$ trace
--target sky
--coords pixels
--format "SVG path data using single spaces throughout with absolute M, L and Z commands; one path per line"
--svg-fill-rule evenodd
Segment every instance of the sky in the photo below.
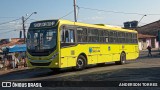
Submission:
M 140 21 L 139 26 L 140 26 L 156 21 L 160 19 L 160 11 L 159 13 L 160 5 L 159 7 L 160 0 L 77 0 L 77 6 L 79 7 L 77 15 L 78 15 L 78 22 L 81 22 L 93 24 L 106 24 L 110 25 L 121 26 L 122 27 L 124 22 L 129 21 L 137 20 L 138 22 L 145 14 L 148 16 L 146 16 Z M 25 24 L 26 28 L 26 31 L 28 28 L 30 23 L 39 20 L 58 19 L 60 18 L 69 20 L 74 21 L 73 4 L 73 0 L 0 0 L 0 39 L 9 38 L 18 38 L 20 30 L 22 30 L 22 16 L 29 19 L 27 19 Z M 33 12 L 37 12 L 37 14 L 34 14 L 30 17 L 29 17 Z

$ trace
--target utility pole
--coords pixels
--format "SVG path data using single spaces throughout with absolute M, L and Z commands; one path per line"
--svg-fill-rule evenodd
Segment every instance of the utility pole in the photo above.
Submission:
M 25 20 L 23 15 L 22 17 L 22 23 L 23 33 L 24 39 L 24 43 L 26 43 L 26 35 L 25 32 L 26 34 L 25 25 Z
M 77 15 L 76 8 L 77 4 L 76 6 L 76 0 L 74 0 L 74 19 L 76 23 L 77 21 Z
M 34 14 L 37 14 L 37 12 L 35 12 L 31 13 L 25 20 L 24 16 L 22 16 L 22 25 L 23 31 L 24 41 L 24 45 L 26 42 L 26 32 L 25 27 L 25 23 L 27 20 L 28 19 Z

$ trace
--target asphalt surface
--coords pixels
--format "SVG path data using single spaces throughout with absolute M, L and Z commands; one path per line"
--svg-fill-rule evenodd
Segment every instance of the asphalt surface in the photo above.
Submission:
M 61 70 L 60 72 L 56 73 L 49 69 L 32 69 L 22 70 L 5 73 L 1 73 L 0 77 L 0 81 L 154 81 L 152 82 L 160 81 L 160 57 L 159 52 L 157 52 L 156 50 L 152 52 L 153 56 L 152 57 L 148 57 L 147 55 L 147 51 L 141 51 L 140 53 L 140 57 L 136 60 L 132 61 L 128 61 L 127 64 L 123 65 L 116 65 L 113 63 L 109 63 L 103 66 L 95 66 L 97 65 L 90 66 L 86 69 L 81 71 L 77 71 L 70 69 Z M 142 88 L 148 90 L 153 90 L 158 89 L 160 88 Z M 60 88 L 53 88 L 56 89 L 62 90 L 65 88 L 58 87 Z M 132 90 L 139 90 L 143 89 L 132 88 Z M 76 89 L 71 87 L 67 89 L 73 90 Z M 98 89 L 105 90 L 106 88 L 98 88 Z M 120 90 L 124 90 L 125 88 L 120 88 L 119 89 Z M 91 89 L 97 90 L 96 89 L 96 88 L 90 88 Z M 126 89 L 126 90 L 130 90 L 130 88 L 126 88 Z M 117 88 L 112 88 L 114 90 L 118 89 Z M 52 88 L 45 88 L 48 89 L 54 89 Z M 80 88 L 85 90 L 86 88 Z M 39 88 L 40 90 L 43 88 Z M 107 89 L 110 89 L 112 89 L 111 88 L 108 88 Z

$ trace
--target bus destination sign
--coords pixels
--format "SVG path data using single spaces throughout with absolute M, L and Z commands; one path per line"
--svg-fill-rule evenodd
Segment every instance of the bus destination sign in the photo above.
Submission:
M 34 28 L 47 27 L 51 27 L 56 25 L 56 21 L 44 21 L 42 22 L 35 22 L 31 24 L 31 27 Z

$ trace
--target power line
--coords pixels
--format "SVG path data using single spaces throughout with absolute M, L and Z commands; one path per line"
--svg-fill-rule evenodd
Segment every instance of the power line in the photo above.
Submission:
M 140 24 L 147 24 L 149 23 L 140 22 Z
M 0 34 L 10 33 L 8 32 L 18 31 L 16 30 L 8 30 L 10 31 L 2 32 Z
M 79 7 L 79 8 L 91 10 L 98 11 L 107 12 L 114 13 L 127 14 L 142 15 L 160 15 L 160 14 L 148 14 L 150 13 L 147 14 L 137 13 L 133 12 L 135 13 L 128 12 L 124 12 L 114 11 L 110 11 L 97 9 L 90 8 L 84 7 Z
M 0 34 L 4 34 L 9 33 L 15 31 L 22 31 L 20 29 L 18 30 L 10 30 L 5 32 L 1 32 Z
M 14 21 L 20 20 L 22 18 L 18 18 L 18 19 L 13 20 L 1 23 L 0 24 L 0 25 L 7 24 Z
M 1 27 L 0 31 L 9 30 L 7 28 L 3 29 Z M 8 28 L 11 29 L 16 29 L 14 28 Z
M 61 19 L 73 13 L 74 11 L 73 10 L 71 11 L 65 15 L 59 18 L 60 19 Z
M 27 19 L 31 21 L 36 21 L 36 19 Z
M 17 17 L 0 17 L 1 18 L 5 18 L 3 19 L 8 18 L 6 19 L 11 18 L 19 18 Z

